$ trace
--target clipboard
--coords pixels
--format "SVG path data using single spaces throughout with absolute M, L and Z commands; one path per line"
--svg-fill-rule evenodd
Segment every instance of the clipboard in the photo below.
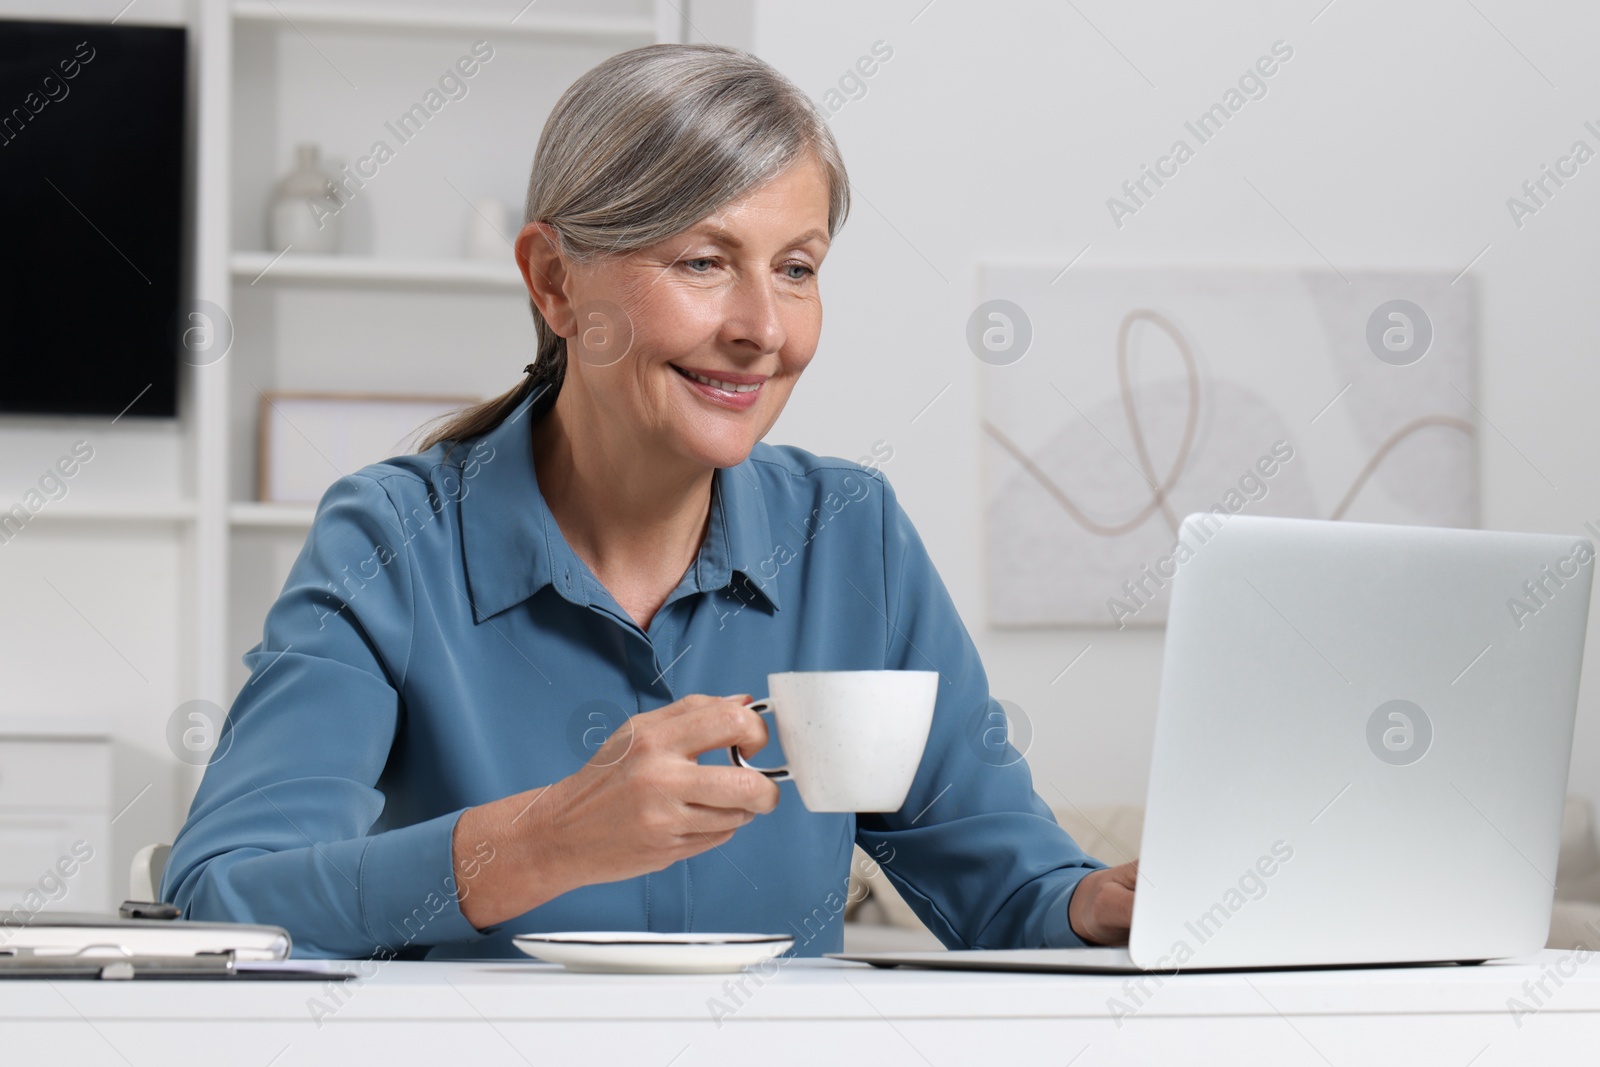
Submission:
M 354 974 L 323 961 L 290 961 L 291 937 L 282 927 L 259 924 L 187 921 L 171 905 L 125 902 L 119 915 L 37 912 L 20 922 L 0 913 L 0 979 L 80 978 L 85 979 L 280 979 L 339 980 Z
M 115 956 L 106 954 L 0 955 L 0 979 L 193 980 L 298 980 L 319 981 L 342 980 L 355 977 L 355 972 L 331 965 L 333 961 L 239 961 L 232 952 L 185 957 L 173 956 Z

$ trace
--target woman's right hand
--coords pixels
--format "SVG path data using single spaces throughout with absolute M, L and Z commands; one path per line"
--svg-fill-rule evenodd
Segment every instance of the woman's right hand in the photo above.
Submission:
M 699 754 L 736 745 L 747 758 L 768 742 L 766 722 L 746 708 L 750 695 L 718 698 L 697 693 L 656 710 L 632 716 L 615 731 L 578 772 L 555 783 L 466 810 L 454 828 L 453 849 L 457 894 L 463 915 L 479 929 L 516 917 L 576 887 L 626 879 L 658 870 L 723 843 L 758 814 L 771 812 L 780 798 L 777 785 L 757 771 L 731 766 L 699 765 Z

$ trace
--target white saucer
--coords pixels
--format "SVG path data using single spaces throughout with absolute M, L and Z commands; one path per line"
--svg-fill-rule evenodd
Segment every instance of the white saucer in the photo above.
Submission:
M 662 933 L 623 931 L 574 931 L 516 935 L 512 942 L 529 956 L 562 965 L 569 971 L 591 973 L 730 973 L 778 956 L 794 944 L 791 936 L 736 933 Z

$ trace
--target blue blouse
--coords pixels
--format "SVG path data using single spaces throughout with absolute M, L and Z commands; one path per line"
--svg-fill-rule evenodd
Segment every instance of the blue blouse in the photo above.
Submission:
M 646 630 L 639 628 L 566 543 L 538 489 L 529 430 L 550 402 L 540 397 L 483 436 L 378 463 L 337 481 L 323 497 L 306 542 L 245 663 L 250 668 L 166 867 L 161 894 L 193 919 L 272 923 L 290 930 L 296 957 L 514 957 L 513 933 L 589 929 L 793 934 L 797 956 L 840 951 L 852 844 L 860 844 L 939 939 L 950 948 L 1075 947 L 1067 903 L 1080 878 L 1103 864 L 1080 851 L 1035 792 L 1026 763 L 1008 743 L 977 652 L 914 527 L 881 472 L 786 446 L 756 445 L 746 462 L 714 473 L 709 529 L 697 557 Z M 480 931 L 461 914 L 452 860 L 452 829 L 463 810 L 574 774 L 620 721 L 694 693 L 764 695 L 771 671 L 884 668 L 938 670 L 940 691 L 925 754 L 902 810 L 891 814 L 810 813 L 787 781 L 776 809 L 739 829 L 727 843 L 645 876 L 572 890 L 514 919 Z M 775 729 L 757 765 L 783 762 Z M 701 764 L 728 764 L 720 748 L 698 757 Z M 474 858 L 481 867 L 496 859 L 486 845 Z

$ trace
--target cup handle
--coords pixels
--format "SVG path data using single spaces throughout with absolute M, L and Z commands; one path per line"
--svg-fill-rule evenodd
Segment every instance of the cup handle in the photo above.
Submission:
M 792 776 L 787 764 L 773 768 L 761 768 L 748 763 L 742 756 L 737 745 L 729 747 L 729 760 L 736 766 L 757 771 L 775 782 L 792 780 Z M 769 699 L 763 699 L 748 705 L 749 709 L 759 714 L 768 711 L 775 711 L 775 704 Z

